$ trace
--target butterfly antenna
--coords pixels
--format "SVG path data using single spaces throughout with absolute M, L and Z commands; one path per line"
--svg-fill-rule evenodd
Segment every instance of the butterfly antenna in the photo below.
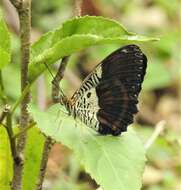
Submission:
M 47 64 L 46 63 L 45 61 L 44 63 L 47 68 L 47 69 L 52 77 L 53 79 L 54 77 L 54 76 L 51 70 Z
M 53 79 L 52 82 L 53 85 L 56 86 L 61 94 L 62 97 L 65 98 L 66 98 L 65 94 L 64 93 L 58 84 L 59 83 L 56 83 L 54 79 L 55 79 L 55 77 L 52 72 L 50 68 L 46 62 L 44 62 L 44 63 L 46 67 Z

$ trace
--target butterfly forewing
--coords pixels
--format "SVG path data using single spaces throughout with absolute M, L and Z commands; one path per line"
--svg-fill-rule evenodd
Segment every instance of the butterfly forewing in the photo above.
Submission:
M 101 62 L 93 71 L 92 73 L 87 76 L 79 90 L 77 90 L 71 99 L 72 104 L 70 112 L 76 117 L 79 117 L 84 123 L 90 127 L 94 128 L 100 133 L 105 135 L 107 134 L 118 135 L 122 132 L 127 130 L 127 126 L 133 122 L 133 116 L 137 111 L 138 96 L 141 89 L 141 85 L 145 74 L 147 62 L 146 56 L 142 53 L 139 47 L 135 45 L 129 45 L 115 51 Z
M 97 130 L 98 130 L 98 126 L 99 124 L 97 119 L 97 115 L 98 111 L 100 108 L 98 104 L 98 97 L 96 91 L 96 87 L 100 82 L 101 77 L 102 75 L 102 71 L 101 64 L 99 64 L 94 70 L 91 74 L 89 74 L 83 82 L 82 86 L 75 92 L 71 99 L 71 101 L 73 104 L 71 108 L 72 110 L 73 115 L 76 117 L 78 116 L 85 124 L 92 128 L 94 128 Z

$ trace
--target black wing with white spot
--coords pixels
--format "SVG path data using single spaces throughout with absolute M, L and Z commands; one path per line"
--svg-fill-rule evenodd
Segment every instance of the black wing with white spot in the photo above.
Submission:
M 74 103 L 71 110 L 75 117 L 79 117 L 84 123 L 91 127 L 95 128 L 101 134 L 105 135 L 107 134 L 118 135 L 122 132 L 127 130 L 127 126 L 133 122 L 133 115 L 138 112 L 137 108 L 138 98 L 139 93 L 141 89 L 141 85 L 143 81 L 146 69 L 147 63 L 147 59 L 138 46 L 134 45 L 129 45 L 121 48 L 115 51 L 102 61 L 84 81 L 82 85 L 78 91 L 76 91 L 71 100 Z

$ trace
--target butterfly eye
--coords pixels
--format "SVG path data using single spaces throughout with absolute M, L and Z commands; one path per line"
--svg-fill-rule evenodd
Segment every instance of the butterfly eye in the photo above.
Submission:
M 87 94 L 87 98 L 90 98 L 91 94 L 89 91 Z

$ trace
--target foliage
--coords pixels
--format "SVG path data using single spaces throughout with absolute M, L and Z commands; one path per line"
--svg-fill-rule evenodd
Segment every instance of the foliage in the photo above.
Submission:
M 47 112 L 42 112 L 36 109 L 31 109 L 32 117 L 38 122 L 37 126 L 28 130 L 25 152 L 25 165 L 23 171 L 23 190 L 34 190 L 37 182 L 45 139 L 44 134 L 49 135 L 62 144 L 73 150 L 71 157 L 76 158 L 91 176 L 86 175 L 78 162 L 74 162 L 72 167 L 69 160 L 71 156 L 56 152 L 56 156 L 50 155 L 50 162 L 60 154 L 60 161 L 64 156 L 67 163 L 61 162 L 60 172 L 52 176 L 58 180 L 52 180 L 51 170 L 46 179 L 51 185 L 47 189 L 94 190 L 99 184 L 106 189 L 140 189 L 145 157 L 143 145 L 154 131 L 153 124 L 162 119 L 167 120 L 167 130 L 154 143 L 154 144 L 146 153 L 148 160 L 143 181 L 143 190 L 173 190 L 180 189 L 181 168 L 180 155 L 180 138 L 178 106 L 179 102 L 178 93 L 180 78 L 180 63 L 181 59 L 179 51 L 180 41 L 179 20 L 180 22 L 178 1 L 174 0 L 171 4 L 163 0 L 147 1 L 129 1 L 101 0 L 97 1 L 96 8 L 100 15 L 106 15 L 119 21 L 102 17 L 86 16 L 67 20 L 72 14 L 72 1 L 33 1 L 33 31 L 41 32 L 49 31 L 41 36 L 31 47 L 31 62 L 29 68 L 29 83 L 36 82 L 38 77 L 44 72 L 46 93 L 50 94 L 52 78 L 46 72 L 45 62 L 49 67 L 66 55 L 71 55 L 69 63 L 68 73 L 61 84 L 69 96 L 74 90 L 74 83 L 71 87 L 70 75 L 75 72 L 81 78 L 106 56 L 121 45 L 129 43 L 138 43 L 141 48 L 148 58 L 148 64 L 147 73 L 144 82 L 140 107 L 142 111 L 142 106 L 147 108 L 145 112 L 139 115 L 137 120 L 141 125 L 136 133 L 129 128 L 128 132 L 117 138 L 99 136 L 79 121 L 68 116 L 62 108 L 53 105 Z M 0 79 L 0 101 L 2 105 L 2 97 L 7 96 L 7 103 L 12 105 L 19 100 L 20 92 L 19 42 L 17 35 L 12 35 L 12 41 L 4 19 L 0 15 L 0 74 L 3 80 Z M 0 125 L 0 189 L 6 190 L 10 189 L 13 173 L 11 150 L 8 134 L 5 127 Z M 37 104 L 37 90 L 34 85 L 32 89 L 33 102 Z M 144 37 L 144 34 L 151 36 L 158 36 L 162 39 L 156 43 L 149 42 L 157 38 Z M 143 35 L 128 32 L 120 23 L 124 24 L 130 30 Z M 16 126 L 19 114 L 13 116 L 14 126 Z M 47 165 L 57 171 L 57 166 Z M 71 175 L 72 170 L 76 170 L 75 177 Z M 139 142 L 139 137 L 143 138 L 143 143 Z M 47 94 L 47 102 L 50 103 L 50 98 Z M 91 178 L 96 179 L 97 185 L 95 183 Z M 118 180 L 115 175 L 121 176 Z M 0 106 L 0 112 L 4 107 Z M 141 43 L 146 41 L 150 43 Z M 12 43 L 12 51 L 10 46 Z
M 84 16 L 86 17 L 77 18 L 67 21 L 61 26 L 57 30 L 49 32 L 42 37 L 35 43 L 32 45 L 31 56 L 31 62 L 29 70 L 29 78 L 30 82 L 36 79 L 40 75 L 42 71 L 46 69 L 45 64 L 49 65 L 56 62 L 62 57 L 67 56 L 90 46 L 97 45 L 115 43 L 123 43 L 144 42 L 148 41 L 157 40 L 156 38 L 151 38 L 131 33 L 127 31 L 118 23 L 112 20 L 101 17 L 96 17 Z
M 0 37 L 1 35 L 0 40 L 0 61 L 1 59 L 0 64 L 0 70 L 7 65 L 10 61 L 10 35 L 6 25 L 1 15 L 0 16 Z
M 8 135 L 6 129 L 5 130 L 4 126 L 0 125 L 0 172 L 0 188 L 3 190 L 9 190 L 11 189 L 10 186 L 13 175 L 13 169 L 12 160 L 10 144 Z
M 36 188 L 37 180 L 39 176 L 40 164 L 42 159 L 42 155 L 44 146 L 45 138 L 37 128 L 33 127 L 28 131 L 27 136 L 25 151 L 25 163 L 23 171 L 23 190 L 32 190 Z
M 51 119 L 52 112 L 45 113 L 33 112 L 33 117 L 38 123 L 38 127 L 47 135 L 73 149 L 80 162 L 84 165 L 86 171 L 90 173 L 93 178 L 105 189 L 140 189 L 141 185 L 141 178 L 143 171 L 145 159 L 143 147 L 134 133 L 130 131 L 121 137 L 116 138 L 112 137 L 102 137 L 96 136 L 85 126 L 79 122 L 78 123 L 79 127 L 75 128 L 76 124 L 74 119 L 65 115 L 62 115 L 61 133 L 56 131 L 59 126 L 59 122 L 53 122 L 58 112 L 59 107 L 52 108 L 53 115 Z M 86 16 L 67 21 L 58 29 L 47 33 L 32 45 L 31 54 L 31 63 L 29 69 L 29 76 L 30 82 L 34 81 L 45 69 L 44 61 L 49 65 L 57 61 L 64 56 L 69 55 L 84 48 L 94 45 L 113 43 L 117 43 L 141 41 L 150 41 L 156 39 L 138 35 L 129 32 L 118 23 L 112 20 L 101 17 L 94 17 Z M 28 130 L 24 155 L 25 161 L 22 178 L 23 182 L 23 189 L 33 189 L 35 188 L 40 169 L 40 163 L 42 159 L 42 154 L 44 143 L 44 138 L 35 128 Z M 129 183 L 131 175 L 135 180 Z M 7 30 L 4 30 L 5 35 L 9 37 Z M 134 148 L 135 144 L 137 148 L 135 152 Z M 112 180 L 116 180 L 116 182 L 112 184 Z M 120 179 L 119 175 L 125 176 Z M 3 28 L 5 28 L 4 23 L 2 23 Z M 71 128 L 66 128 L 68 124 Z M 35 149 L 36 142 L 38 144 Z M 52 134 L 57 134 L 57 137 Z M 76 145 L 73 141 L 76 140 Z
M 47 112 L 40 112 L 35 109 L 31 109 L 32 114 L 37 123 L 37 125 L 46 135 L 51 137 L 57 141 L 67 146 L 72 149 L 79 161 L 95 180 L 99 184 L 106 190 L 113 189 L 122 189 L 133 190 L 131 189 L 139 190 L 141 186 L 142 173 L 144 168 L 145 158 L 144 154 L 145 154 L 143 146 L 140 142 L 139 138 L 136 135 L 131 129 L 126 133 L 121 136 L 117 137 L 107 136 L 100 136 L 93 131 L 87 127 L 77 119 L 77 120 L 70 116 L 66 113 L 66 109 L 60 108 L 60 104 L 52 106 Z

